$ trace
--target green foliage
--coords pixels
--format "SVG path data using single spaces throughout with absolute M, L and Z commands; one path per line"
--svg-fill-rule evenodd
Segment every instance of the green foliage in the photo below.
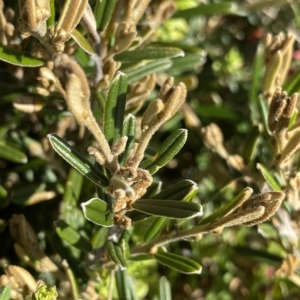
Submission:
M 299 117 L 300 65 L 292 34 L 278 33 L 290 27 L 293 32 L 299 30 L 299 9 L 295 3 L 283 1 L 197 1 L 99 0 L 58 1 L 24 0 L 0 1 L 0 72 L 0 104 L 2 115 L 0 131 L 0 233 L 2 241 L 0 271 L 0 300 L 17 299 L 35 300 L 76 299 L 133 299 L 169 300 L 174 299 L 298 299 L 300 282 L 299 271 L 299 177 L 300 122 Z
M 2 287 L 0 291 L 0 299 L 3 300 L 9 300 L 10 298 L 11 286 L 9 285 L 5 286 L 7 287 Z
M 43 65 L 44 63 L 42 60 L 30 57 L 25 54 L 24 53 L 15 51 L 11 49 L 7 49 L 3 47 L 0 47 L 0 60 L 1 60 L 10 64 L 22 67 L 39 67 Z

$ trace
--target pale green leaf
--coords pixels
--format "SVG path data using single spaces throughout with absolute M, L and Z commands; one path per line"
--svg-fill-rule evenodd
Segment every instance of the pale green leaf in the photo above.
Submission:
M 55 228 L 57 233 L 59 237 L 67 242 L 76 248 L 88 253 L 92 250 L 92 247 L 88 240 L 79 234 L 78 230 L 77 230 L 62 220 L 59 220 L 55 222 Z
M 256 167 L 260 172 L 266 181 L 274 191 L 280 191 L 282 190 L 280 186 L 273 175 L 272 172 L 267 169 L 263 164 L 257 163 Z
M 86 158 L 74 148 L 69 145 L 65 140 L 54 134 L 48 134 L 47 136 L 49 140 L 51 145 L 56 152 L 71 165 L 79 172 L 97 185 L 102 186 L 108 186 L 109 182 L 106 176 L 97 168 Z
M 10 64 L 22 67 L 39 67 L 43 65 L 45 63 L 42 60 L 28 56 L 24 53 L 12 49 L 8 49 L 0 46 L 0 60 L 4 61 Z
M 71 34 L 72 37 L 80 47 L 81 48 L 86 52 L 89 54 L 93 54 L 95 53 L 93 48 L 89 42 L 78 30 L 74 29 L 73 30 Z
M 176 270 L 182 273 L 189 274 L 200 274 L 202 269 L 201 265 L 199 264 L 195 261 L 177 254 L 166 252 L 158 252 L 160 253 L 156 253 L 153 255 L 156 260 L 160 263 Z
M 1 287 L 0 290 L 0 300 L 10 300 L 11 287 L 12 286 L 8 285 L 4 287 Z
M 141 49 L 130 51 L 126 51 L 115 55 L 114 58 L 117 61 L 125 62 L 127 63 L 138 62 L 144 60 L 154 60 L 170 58 L 184 56 L 184 52 L 181 49 L 169 47 L 148 47 L 150 48 Z
M 113 225 L 113 219 L 112 212 L 110 211 L 106 202 L 98 198 L 93 198 L 88 201 L 81 204 L 85 217 L 90 221 L 98 225 L 109 227 Z

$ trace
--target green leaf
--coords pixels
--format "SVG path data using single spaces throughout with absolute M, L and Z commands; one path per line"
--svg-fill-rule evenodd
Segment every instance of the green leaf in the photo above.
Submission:
M 189 44 L 183 41 L 165 41 L 159 40 L 161 41 L 156 41 L 151 43 L 151 45 L 156 46 L 172 47 L 179 48 L 186 52 L 200 55 L 204 57 L 205 55 L 206 57 L 206 52 L 201 46 L 197 46 Z
M 79 173 L 74 169 L 70 169 L 67 181 L 66 187 L 64 192 L 63 201 L 67 206 L 72 207 L 76 206 L 81 191 L 83 179 L 82 175 Z
M 154 197 L 156 195 L 161 192 L 162 185 L 162 181 L 153 181 L 153 182 L 149 188 L 147 190 L 146 195 L 145 193 L 144 198 L 146 198 L 146 199 Z
M 142 221 L 143 220 L 150 217 L 150 215 L 140 212 L 140 211 L 133 210 L 128 212 L 127 211 L 126 216 L 129 218 L 134 222 Z
M 89 54 L 93 54 L 95 53 L 93 48 L 89 42 L 78 30 L 74 29 L 73 30 L 71 34 L 72 37 L 80 47 L 81 48 L 86 52 Z
M 117 61 L 128 63 L 134 62 L 138 62 L 144 60 L 154 60 L 184 56 L 184 52 L 180 49 L 171 47 L 148 47 L 150 48 L 141 49 L 130 51 L 125 51 L 121 53 L 115 55 L 114 58 Z
M 123 72 L 118 72 L 117 76 L 113 79 L 107 98 L 105 107 L 104 118 L 104 133 L 106 138 L 111 144 L 119 140 L 122 135 L 124 117 L 126 101 L 127 85 L 127 77 Z
M 256 167 L 260 172 L 266 181 L 274 191 L 280 191 L 282 190 L 280 186 L 273 175 L 263 164 L 257 163 Z
M 267 102 L 262 95 L 259 95 L 258 100 L 258 105 L 261 118 L 263 122 L 264 128 L 264 132 L 265 132 L 269 135 L 271 135 L 271 132 L 269 131 L 268 124 L 268 116 L 269 110 Z
M 160 192 L 149 198 L 154 199 L 162 199 L 167 200 L 169 199 L 174 200 L 181 200 L 187 202 L 189 202 L 194 197 L 198 190 L 198 187 L 196 183 L 190 180 L 186 179 L 179 182 L 169 187 L 164 189 Z
M 26 154 L 19 150 L 17 146 L 8 142 L 5 140 L 0 138 L 0 157 L 6 160 L 17 163 L 27 163 L 28 160 Z
M 173 62 L 169 59 L 165 59 L 163 60 L 157 60 L 141 63 L 143 64 L 138 64 L 133 68 L 127 71 L 123 72 L 127 74 L 128 82 L 128 84 L 138 81 L 144 77 L 150 74 L 155 73 L 159 73 L 164 71 L 170 68 Z
M 159 300 L 172 300 L 171 287 L 170 283 L 166 277 L 161 277 L 159 283 Z
M 53 27 L 55 23 L 55 0 L 49 0 L 50 4 L 50 9 L 51 13 L 50 16 L 47 20 L 47 27 Z
M 12 286 L 8 285 L 4 287 L 1 287 L 0 290 L 0 300 L 10 300 L 11 287 Z
M 279 233 L 276 227 L 275 227 L 269 223 L 260 223 L 262 224 L 258 224 L 257 232 L 262 235 L 265 239 L 270 239 L 274 240 L 278 239 Z
M 42 60 L 30 57 L 23 53 L 19 51 L 13 50 L 15 49 L 8 49 L 0 46 L 0 60 L 4 61 L 11 64 L 22 67 L 39 67 L 43 65 L 45 63 Z
M 118 294 L 118 299 L 127 300 L 138 300 L 138 299 L 135 293 L 132 282 L 127 272 L 127 270 L 120 270 L 120 269 L 116 271 L 115 276 Z
M 101 31 L 103 31 L 108 24 L 111 18 L 116 4 L 118 0 L 104 0 L 100 1 L 98 0 L 96 6 L 95 17 L 97 24 L 97 29 Z
M 199 225 L 202 225 L 207 224 L 226 215 L 233 209 L 238 206 L 240 202 L 245 200 L 245 198 L 249 198 L 251 195 L 253 191 L 251 188 L 247 187 L 233 199 L 228 203 L 210 215 L 200 221 Z
M 268 265 L 275 266 L 279 267 L 282 263 L 283 262 L 283 258 L 277 255 L 272 254 L 268 252 L 262 250 L 252 249 L 248 247 L 236 246 L 233 247 L 234 254 L 243 257 L 243 259 L 250 259 L 257 262 L 262 263 L 264 263 Z
M 200 274 L 202 269 L 201 265 L 199 264 L 195 261 L 177 254 L 166 252 L 161 252 L 153 254 L 154 258 L 160 263 L 176 270 L 182 273 L 189 274 Z
M 51 145 L 56 152 L 71 165 L 79 172 L 90 180 L 94 183 L 99 186 L 105 187 L 109 185 L 109 182 L 106 176 L 98 169 L 86 158 L 74 148 L 70 146 L 67 142 L 58 136 L 54 134 L 48 134 L 47 136 L 49 140 Z
M 165 189 L 159 193 L 151 197 L 151 199 L 159 199 L 166 200 L 170 199 L 175 200 L 180 200 L 186 202 L 191 201 L 196 194 L 198 190 L 197 184 L 190 180 L 184 180 L 170 187 Z M 148 228 L 144 236 L 144 241 L 147 242 L 158 236 L 161 231 L 168 221 L 169 220 L 165 218 L 159 217 L 154 219 L 154 220 Z M 147 215 L 143 214 L 140 218 L 141 219 L 147 218 Z
M 221 1 L 223 2 L 215 3 L 203 4 L 199 4 L 195 7 L 189 8 L 184 10 L 180 10 L 175 13 L 172 17 L 173 18 L 182 18 L 189 19 L 196 16 L 203 15 L 208 16 L 221 14 L 222 15 L 231 14 L 243 16 L 247 15 L 247 13 L 243 8 L 239 7 L 236 3 L 232 2 Z
M 154 220 L 147 229 L 143 238 L 144 242 L 148 242 L 158 236 L 162 229 L 166 224 L 168 221 L 168 219 L 163 217 L 157 217 L 159 218 L 155 218 Z
M 47 191 L 46 188 L 47 187 L 45 183 L 40 183 L 39 185 L 39 181 L 35 181 L 34 183 L 25 183 L 18 185 L 14 188 L 14 192 L 10 195 L 10 201 L 15 204 L 24 206 L 28 206 L 36 204 L 42 201 L 45 201 L 53 199 L 56 195 L 57 194 L 53 191 Z
M 5 189 L 3 185 L 0 184 L 0 208 L 6 207 L 9 203 L 9 201 L 7 197 L 8 193 L 6 189 Z
M 212 104 L 203 104 L 197 103 L 197 107 L 195 109 L 196 113 L 202 118 L 212 119 L 228 120 L 233 121 L 238 121 L 241 117 L 239 113 L 230 108 L 223 106 Z
M 264 66 L 263 59 L 264 46 L 261 44 L 259 44 L 256 52 L 253 64 L 252 79 L 251 87 L 249 91 L 249 95 L 251 112 L 251 119 L 253 123 L 257 123 L 259 120 L 258 109 L 259 93 L 261 89 L 261 83 L 263 75 Z
M 140 164 L 140 168 L 147 169 L 151 175 L 152 175 L 157 172 L 160 168 L 168 163 L 181 149 L 184 145 L 186 141 L 187 137 L 187 130 L 185 129 L 178 129 L 172 133 L 160 147 L 156 155 L 144 161 Z
M 130 114 L 125 118 L 123 126 L 122 136 L 127 136 L 128 138 L 124 152 L 120 155 L 120 162 L 123 166 L 125 164 L 126 160 L 127 159 L 130 152 L 131 151 L 135 141 L 136 129 L 136 118 L 131 114 Z
M 112 241 L 108 241 L 107 246 L 107 248 L 108 254 L 112 261 L 115 263 L 123 270 L 127 268 L 127 263 L 123 253 L 121 249 L 118 245 L 113 243 Z
M 81 209 L 77 207 L 77 203 L 79 199 L 80 193 L 82 189 L 83 178 L 82 174 L 76 171 L 75 169 L 71 168 L 68 175 L 63 196 L 63 202 L 60 209 L 61 218 L 71 226 L 77 229 L 83 226 L 86 220 L 83 215 Z
M 78 230 L 77 230 L 62 220 L 59 220 L 54 223 L 56 232 L 60 238 L 64 240 L 76 248 L 83 251 L 88 253 L 92 251 L 92 246 L 88 240 L 79 234 Z
M 295 93 L 300 91 L 300 70 L 298 70 L 298 71 L 294 73 L 292 77 L 287 80 L 283 87 L 283 90 L 287 92 L 289 94 Z
M 196 203 L 184 202 L 174 200 L 150 199 L 142 199 L 138 200 L 132 204 L 132 207 L 137 210 L 147 214 L 175 219 L 185 219 L 192 218 L 197 216 L 202 215 L 202 206 Z
M 170 187 L 164 189 L 160 192 L 161 187 L 161 183 L 158 183 L 157 189 L 158 187 L 157 193 L 152 185 L 148 188 L 147 192 L 144 196 L 145 199 L 153 199 L 172 200 L 181 200 L 187 202 L 191 201 L 196 194 L 198 190 L 197 184 L 190 180 L 183 180 L 175 184 Z M 149 215 L 136 211 L 132 211 L 126 214 L 133 221 L 140 221 L 144 219 L 149 217 Z
M 171 186 L 171 187 L 164 189 L 159 193 L 151 197 L 151 199 L 162 199 L 162 201 L 170 199 L 175 200 L 180 200 L 186 202 L 191 201 L 196 194 L 198 190 L 197 184 L 190 180 L 184 180 L 180 182 Z M 158 236 L 160 232 L 167 223 L 168 219 L 160 217 L 159 218 L 155 218 L 151 224 L 146 231 L 144 237 L 144 241 L 147 242 Z M 145 214 L 141 213 L 140 212 L 141 216 L 132 216 L 141 220 L 150 217 Z
M 88 201 L 81 204 L 85 217 L 90 221 L 98 225 L 109 227 L 113 225 L 113 215 L 111 211 L 110 211 L 106 202 L 98 198 L 93 198 Z
M 257 154 L 259 147 L 258 147 L 260 140 L 260 127 L 257 125 L 253 125 L 253 127 L 251 128 L 249 133 L 247 137 L 246 137 L 243 156 L 244 158 L 245 163 L 248 164 L 254 160 Z
M 194 55 L 187 55 L 183 57 L 173 58 L 172 61 L 172 66 L 167 70 L 168 74 L 173 75 L 179 75 L 187 71 L 193 71 L 203 65 L 206 61 L 206 56 L 193 54 Z

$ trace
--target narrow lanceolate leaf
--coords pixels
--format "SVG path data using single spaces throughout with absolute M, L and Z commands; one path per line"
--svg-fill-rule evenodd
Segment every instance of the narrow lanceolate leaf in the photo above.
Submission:
M 267 102 L 264 98 L 264 97 L 260 95 L 258 98 L 258 105 L 260 114 L 263 122 L 264 128 L 264 132 L 265 132 L 270 135 L 271 135 L 271 133 L 268 127 L 268 106 Z
M 0 290 L 0 300 L 10 300 L 11 286 L 9 285 L 4 286 L 6 287 L 1 287 Z
M 168 219 L 163 217 L 158 217 L 154 219 L 154 220 L 147 229 L 143 238 L 144 242 L 148 242 L 157 237 L 162 229 L 166 224 L 168 221 Z
M 107 248 L 108 254 L 112 261 L 118 265 L 122 270 L 127 268 L 127 265 L 126 260 L 122 251 L 120 247 L 112 242 L 113 241 L 108 241 L 107 246 Z
M 110 211 L 106 202 L 98 198 L 93 198 L 88 201 L 81 204 L 83 211 L 85 217 L 90 221 L 98 225 L 109 227 L 113 225 L 113 215 L 111 211 Z
M 48 134 L 47 136 L 54 150 L 64 159 L 71 165 L 79 172 L 97 185 L 100 186 L 105 187 L 109 185 L 109 182 L 106 176 L 98 169 L 86 158 L 80 153 L 72 147 L 64 140 L 58 136 L 54 134 Z
M 138 62 L 144 60 L 153 60 L 178 57 L 183 56 L 184 56 L 184 52 L 180 49 L 171 47 L 151 47 L 153 48 L 148 48 L 130 51 L 126 51 L 118 54 L 113 57 L 117 61 L 129 63 L 134 62 Z
M 288 79 L 283 87 L 283 90 L 287 92 L 289 95 L 300 91 L 300 70 L 298 70 L 292 77 Z
M 15 50 L 5 48 L 0 46 L 0 60 L 4 61 L 13 65 L 19 66 L 22 67 L 38 67 L 43 65 L 45 63 L 42 60 L 30 57 L 23 53 Z
M 263 165 L 259 163 L 258 162 L 256 166 L 266 181 L 274 191 L 281 191 L 281 187 L 280 186 L 271 172 Z
M 104 0 L 100 1 L 97 1 L 95 14 L 95 18 L 97 22 L 97 29 L 99 29 L 101 31 L 106 27 L 110 20 L 116 4 L 117 0 Z
M 160 192 L 152 196 L 151 199 L 160 199 L 169 200 L 167 199 L 176 200 L 181 200 L 187 202 L 189 202 L 194 197 L 198 190 L 197 184 L 194 182 L 190 180 L 183 180 L 169 187 L 164 189 Z
M 146 199 L 154 197 L 156 195 L 161 192 L 162 186 L 162 181 L 153 181 L 153 182 L 149 188 L 147 190 L 146 195 L 145 193 L 144 198 L 146 198 Z
M 200 274 L 202 269 L 201 265 L 199 264 L 195 261 L 177 254 L 167 252 L 163 252 L 161 253 L 157 253 L 153 255 L 156 260 L 160 263 L 176 270 L 177 270 L 182 273 L 189 274 Z
M 17 163 L 27 163 L 28 160 L 26 154 L 24 153 L 20 150 L 13 144 L 9 143 L 5 140 L 0 138 L 0 157 L 6 160 Z
M 78 30 L 74 29 L 73 30 L 71 33 L 72 38 L 73 38 L 80 47 L 81 48 L 86 52 L 89 54 L 93 54 L 95 53 L 93 49 L 93 48 L 89 42 Z
M 125 119 L 124 121 L 122 133 L 122 136 L 127 136 L 128 138 L 125 149 L 121 156 L 120 157 L 120 162 L 123 166 L 125 164 L 126 160 L 127 159 L 130 152 L 131 151 L 135 141 L 136 129 L 136 118 L 131 114 L 129 114 Z
M 166 189 L 150 198 L 153 199 L 158 199 L 169 200 L 167 199 L 176 200 L 180 200 L 186 202 L 190 202 L 194 197 L 197 194 L 198 188 L 196 183 L 190 180 L 184 180 Z M 161 217 L 156 217 L 146 231 L 144 237 L 144 241 L 147 242 L 157 237 L 168 221 L 168 219 Z M 172 222 L 176 222 L 174 219 Z
M 166 277 L 161 277 L 159 283 L 159 300 L 172 300 L 171 290 L 171 286 L 170 283 Z
M 170 69 L 169 67 L 168 74 L 175 75 L 182 74 L 182 72 L 187 71 L 194 71 L 196 67 L 197 68 L 203 65 L 206 61 L 206 56 L 202 54 L 203 55 L 192 54 L 194 55 L 187 55 L 183 57 L 179 57 L 175 58 L 172 59 L 172 65 Z
M 200 221 L 199 225 L 202 225 L 207 224 L 222 217 L 226 215 L 231 211 L 242 205 L 251 195 L 253 191 L 251 188 L 247 187 L 232 200 L 227 204 L 223 206 L 212 214 Z
M 111 143 L 118 141 L 122 134 L 123 125 L 125 108 L 126 101 L 127 85 L 127 76 L 123 73 L 119 72 L 113 81 L 108 94 L 105 107 L 104 118 L 104 133 L 107 140 Z
M 47 20 L 47 27 L 53 27 L 55 23 L 55 0 L 49 0 L 50 4 L 50 16 Z
M 118 299 L 131 300 L 138 300 L 138 297 L 136 296 L 132 282 L 128 274 L 126 269 L 124 270 L 117 270 L 115 274 L 116 283 L 118 295 Z
M 264 64 L 263 61 L 264 46 L 260 43 L 257 47 L 256 53 L 254 58 L 253 65 L 252 78 L 251 87 L 249 90 L 249 96 L 251 112 L 251 119 L 253 123 L 258 123 L 259 119 L 258 110 L 257 111 L 258 102 L 258 98 L 259 92 L 261 88 L 261 83 L 263 72 L 262 74 Z
M 258 125 L 254 125 L 256 126 L 253 126 L 247 138 L 246 138 L 244 150 L 244 155 L 243 155 L 245 163 L 247 164 L 253 161 L 255 158 L 257 154 L 259 148 L 258 146 L 260 139 L 260 129 Z
M 246 11 L 237 5 L 236 3 L 227 1 L 223 1 L 218 3 L 203 4 L 199 4 L 195 7 L 194 7 L 187 9 L 178 11 L 171 17 L 174 18 L 183 18 L 187 19 L 200 15 L 205 15 L 207 16 L 220 14 L 222 15 L 231 14 L 240 15 L 242 16 L 246 14 Z
M 142 199 L 135 202 L 132 206 L 135 210 L 137 210 L 146 214 L 165 217 L 173 219 L 185 219 L 192 218 L 197 216 L 202 215 L 202 206 L 196 203 L 176 201 L 177 200 L 146 199 Z
M 163 60 L 157 60 L 146 62 L 142 65 L 138 64 L 135 68 L 130 69 L 130 70 L 125 72 L 127 75 L 128 80 L 128 84 L 138 81 L 144 77 L 150 74 L 155 73 L 159 73 L 165 71 L 171 67 L 173 62 L 169 59 L 165 59 Z
M 196 183 L 190 180 L 184 180 L 169 187 L 162 190 L 161 192 L 161 183 L 159 184 L 156 193 L 152 183 L 152 185 L 148 188 L 147 192 L 144 196 L 145 199 L 161 199 L 162 201 L 167 200 L 180 200 L 186 202 L 190 202 L 197 193 L 198 188 Z M 140 221 L 144 219 L 149 217 L 149 215 L 143 213 L 138 211 L 131 211 L 126 215 L 133 221 Z M 150 189 L 153 188 L 154 190 Z
M 187 138 L 187 130 L 185 129 L 178 129 L 170 135 L 158 150 L 157 154 L 154 156 L 144 161 L 140 164 L 140 168 L 147 169 L 152 176 L 155 172 L 156 172 L 163 166 L 167 164 L 181 149 L 185 143 Z
M 78 249 L 88 253 L 92 250 L 92 247 L 88 240 L 79 234 L 78 230 L 77 230 L 62 220 L 59 220 L 55 222 L 55 228 L 57 233 L 59 237 Z

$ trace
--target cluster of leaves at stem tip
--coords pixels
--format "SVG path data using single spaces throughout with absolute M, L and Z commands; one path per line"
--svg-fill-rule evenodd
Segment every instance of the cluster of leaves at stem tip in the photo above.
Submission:
M 19 29 L 22 39 L 31 39 L 35 46 L 30 54 L 12 49 L 10 32 L 14 29 L 2 12 L 1 18 L 6 25 L 1 37 L 0 60 L 19 67 L 38 67 L 37 85 L 34 92 L 41 97 L 56 97 L 63 101 L 81 128 L 87 129 L 94 139 L 87 148 L 88 155 L 80 152 L 64 138 L 65 131 L 47 134 L 48 140 L 54 150 L 79 173 L 70 173 L 69 179 L 75 184 L 80 173 L 95 185 L 94 197 L 81 202 L 84 217 L 97 226 L 108 227 L 106 241 L 99 249 L 95 249 L 88 238 L 67 222 L 63 215 L 55 222 L 56 242 L 63 250 L 65 243 L 94 258 L 86 262 L 85 268 L 95 266 L 115 271 L 119 295 L 125 294 L 127 299 L 135 299 L 133 286 L 127 273 L 128 259 L 144 255 L 152 257 L 162 264 L 186 274 L 199 274 L 202 266 L 196 261 L 167 251 L 166 245 L 174 241 L 187 238 L 201 240 L 202 235 L 210 233 L 220 234 L 224 228 L 239 225 L 253 226 L 265 221 L 275 214 L 286 195 L 284 188 L 262 164 L 256 165 L 270 188 L 263 193 L 253 194 L 253 188 L 246 187 L 228 203 L 202 219 L 202 207 L 194 198 L 197 194 L 197 183 L 187 179 L 161 190 L 161 183 L 154 181 L 153 176 L 157 171 L 171 161 L 184 145 L 187 139 L 187 129 L 177 129 L 159 146 L 155 154 L 150 157 L 147 152 L 150 141 L 156 132 L 175 115 L 185 102 L 187 93 L 186 85 L 165 74 L 158 78 L 158 74 L 170 70 L 174 72 L 189 63 L 193 65 L 204 63 L 201 55 L 186 55 L 181 48 L 156 46 L 150 42 L 156 29 L 175 12 L 174 2 L 162 2 L 157 13 L 153 13 L 153 23 L 138 31 L 137 26 L 151 1 L 97 1 L 93 8 L 87 0 L 66 0 L 62 7 L 56 6 L 53 0 L 19 0 Z M 264 63 L 266 67 L 260 98 L 260 103 L 265 131 L 273 141 L 276 167 L 287 187 L 293 180 L 287 172 L 294 163 L 294 155 L 300 148 L 300 123 L 297 116 L 298 93 L 287 96 L 293 89 L 292 84 L 284 86 L 292 55 L 294 37 L 282 33 L 275 37 L 268 35 L 265 41 Z M 78 298 L 79 292 L 70 261 L 62 261 L 64 272 L 41 250 L 36 234 L 23 215 L 13 215 L 9 222 L 11 234 L 16 241 L 15 250 L 22 259 L 32 257 L 38 262 L 33 266 L 37 271 L 54 273 L 56 278 L 67 279 L 71 282 L 73 297 Z M 0 285 L 10 284 L 1 291 L 1 299 L 8 299 L 7 295 L 17 293 L 14 300 L 28 291 L 28 299 L 54 299 L 58 296 L 55 288 L 49 288 L 42 282 L 38 282 L 23 268 L 10 265 L 1 279 Z M 230 156 L 224 146 L 222 132 L 215 123 L 202 129 L 202 136 L 206 146 L 228 161 L 229 166 L 238 169 L 238 160 L 236 156 Z M 152 217 L 151 223 L 145 233 L 142 244 L 129 248 L 131 230 L 136 222 Z M 88 75 L 72 54 L 79 46 L 93 64 L 93 74 Z M 195 225 L 186 229 L 173 230 L 178 221 L 196 218 Z M 227 3 L 217 7 L 224 13 L 233 13 L 237 7 Z M 12 149 L 9 153 L 19 162 L 27 162 L 26 157 Z M 209 15 L 216 11 L 217 6 L 204 5 L 200 8 Z M 147 102 L 159 81 L 160 88 L 155 98 Z M 248 148 L 254 151 L 257 140 L 257 135 Z M 28 108 L 16 103 L 15 107 L 24 111 Z M 178 17 L 184 17 L 185 11 L 177 12 Z M 33 109 L 42 109 L 38 102 Z M 23 278 L 15 284 L 15 278 Z M 138 116 L 143 107 L 143 115 Z M 163 278 L 161 286 L 166 284 Z

